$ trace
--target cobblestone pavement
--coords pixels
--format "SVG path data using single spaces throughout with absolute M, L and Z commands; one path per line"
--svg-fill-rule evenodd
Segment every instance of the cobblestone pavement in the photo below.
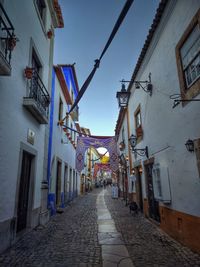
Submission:
M 65 208 L 64 213 L 55 216 L 51 218 L 50 222 L 43 227 L 40 226 L 26 234 L 13 246 L 0 256 L 0 267 L 24 266 L 34 267 L 36 266 L 61 267 L 102 267 L 102 255 L 101 247 L 98 242 L 97 208 L 96 203 L 97 196 L 101 189 L 94 189 L 92 192 L 82 197 L 78 197 L 71 205 Z M 135 216 L 130 215 L 128 207 L 125 207 L 125 203 L 120 199 L 112 199 L 110 195 L 110 191 L 108 188 L 105 192 L 105 201 L 113 219 L 118 232 L 122 235 L 123 239 L 135 267 L 146 267 L 150 266 L 155 267 L 190 267 L 200 267 L 200 255 L 191 252 L 188 248 L 184 247 L 166 235 L 140 214 Z
M 101 247 L 98 243 L 98 227 L 97 222 L 96 201 L 97 195 L 100 190 L 94 190 L 83 197 L 78 197 L 70 206 L 65 208 L 65 212 L 52 217 L 49 223 L 43 227 L 39 227 L 26 234 L 23 238 L 18 241 L 13 247 L 9 249 L 0 256 L 0 267 L 18 266 L 20 267 L 25 266 L 36 267 L 34 266 L 63 267 L 82 267 L 101 266 Z
M 131 258 L 135 267 L 145 267 L 149 266 L 156 267 L 190 267 L 200 267 L 200 255 L 194 253 L 189 249 L 181 245 L 167 235 L 156 226 L 148 220 L 144 218 L 142 214 L 134 215 L 129 215 L 129 208 L 125 206 L 125 202 L 120 199 L 112 199 L 110 195 L 110 190 L 107 190 L 105 197 L 105 201 L 113 219 L 114 219 L 116 228 L 121 233 Z

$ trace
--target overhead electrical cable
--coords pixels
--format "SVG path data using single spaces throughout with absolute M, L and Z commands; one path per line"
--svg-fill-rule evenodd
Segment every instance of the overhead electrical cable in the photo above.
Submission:
M 78 133 L 79 135 L 83 135 L 84 136 L 93 138 L 104 139 L 110 138 L 113 136 L 96 136 L 88 134 L 81 132 L 78 131 L 74 129 L 63 124 L 59 122 L 58 121 L 58 126 L 59 124 L 64 128 L 65 130 L 65 128 L 70 130 L 71 131 Z

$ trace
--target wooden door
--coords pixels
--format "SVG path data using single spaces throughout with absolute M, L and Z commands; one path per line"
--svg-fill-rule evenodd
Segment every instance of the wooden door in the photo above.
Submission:
M 30 154 L 24 151 L 23 152 L 22 161 L 21 174 L 20 178 L 19 195 L 18 199 L 17 218 L 17 232 L 18 232 L 26 228 L 27 220 L 27 216 L 29 200 L 29 193 L 31 169 L 31 167 L 33 156 Z

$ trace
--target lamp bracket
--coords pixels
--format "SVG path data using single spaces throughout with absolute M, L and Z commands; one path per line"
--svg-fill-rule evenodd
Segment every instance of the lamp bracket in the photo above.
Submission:
M 174 108 L 182 102 L 196 102 L 200 101 L 200 99 L 181 99 L 181 94 L 172 94 L 174 95 L 170 95 L 170 99 L 174 100 L 174 103 L 172 108 Z
M 138 155 L 142 156 L 146 156 L 148 159 L 149 156 L 148 151 L 148 147 L 147 146 L 143 149 L 138 149 L 132 148 L 132 152 L 136 153 Z
M 136 89 L 142 88 L 147 94 L 148 92 L 151 97 L 152 93 L 153 86 L 151 82 L 151 73 L 149 73 L 148 80 L 143 81 L 139 81 L 135 80 L 132 82 L 135 83 Z M 120 81 L 123 85 L 123 83 L 129 83 L 132 81 L 128 81 L 123 79 Z M 143 84 L 145 85 L 142 85 Z

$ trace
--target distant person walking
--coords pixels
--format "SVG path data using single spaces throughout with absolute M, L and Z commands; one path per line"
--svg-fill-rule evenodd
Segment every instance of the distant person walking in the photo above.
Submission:
M 106 181 L 104 179 L 103 184 L 105 190 L 106 187 Z
M 112 184 L 112 198 L 117 199 L 118 197 L 118 186 L 116 184 Z

